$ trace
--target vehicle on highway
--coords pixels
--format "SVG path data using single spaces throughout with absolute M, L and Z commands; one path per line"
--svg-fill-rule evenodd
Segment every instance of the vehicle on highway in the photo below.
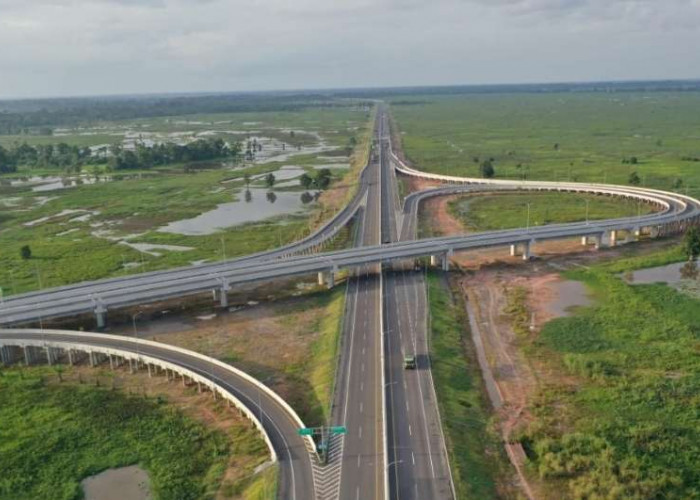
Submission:
M 415 354 L 408 354 L 404 356 L 404 368 L 407 369 L 415 369 L 416 367 L 416 358 Z

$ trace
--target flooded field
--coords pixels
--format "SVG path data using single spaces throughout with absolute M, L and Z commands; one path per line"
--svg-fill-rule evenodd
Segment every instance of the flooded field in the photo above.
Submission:
M 639 284 L 664 283 L 671 285 L 678 285 L 682 280 L 681 269 L 685 264 L 684 262 L 680 262 L 657 267 L 637 270 L 631 273 L 631 278 L 627 281 L 633 284 Z
M 85 479 L 82 484 L 85 500 L 151 500 L 153 497 L 150 491 L 148 474 L 144 470 L 137 466 L 131 466 L 115 469 L 110 469 L 94 476 Z
M 298 214 L 303 213 L 305 209 L 313 200 L 313 196 L 307 193 L 291 192 L 274 192 L 259 188 L 251 188 L 240 193 L 240 199 L 233 202 L 221 204 L 214 209 L 203 213 L 193 218 L 171 222 L 157 231 L 193 236 L 211 234 L 219 230 L 247 223 L 260 221 L 277 216 Z M 304 195 L 312 196 L 310 200 Z
M 579 307 L 583 307 L 591 305 L 592 301 L 587 294 L 587 290 L 582 282 L 570 280 L 553 282 L 549 285 L 553 292 L 553 300 L 547 303 L 546 307 L 547 311 L 555 317 L 570 316 L 572 308 Z

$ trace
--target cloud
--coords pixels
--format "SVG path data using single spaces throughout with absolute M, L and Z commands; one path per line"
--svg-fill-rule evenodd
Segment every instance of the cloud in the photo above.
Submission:
M 12 49 L 0 51 L 0 96 L 216 90 L 272 89 L 281 88 L 499 82 L 582 79 L 699 77 L 700 57 L 697 51 L 677 49 L 697 42 L 700 23 L 700 0 L 420 0 L 31 0 L 0 0 L 0 46 Z

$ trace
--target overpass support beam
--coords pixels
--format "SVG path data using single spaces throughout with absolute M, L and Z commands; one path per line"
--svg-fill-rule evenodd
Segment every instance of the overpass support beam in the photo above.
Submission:
M 107 310 L 102 304 L 98 304 L 95 309 L 94 312 L 96 319 L 97 328 L 101 330 L 105 328 L 106 324 L 106 316 Z
M 56 349 L 47 346 L 45 349 L 47 360 L 48 365 L 51 366 L 56 362 L 57 356 Z
M 34 362 L 35 358 L 33 350 L 34 349 L 30 346 L 24 346 L 23 349 L 24 353 L 24 357 L 26 366 L 29 366 Z
M 532 240 L 522 244 L 522 257 L 524 261 L 529 261 L 532 257 L 532 246 L 534 246 L 534 240 Z
M 229 279 L 223 279 L 222 284 L 222 286 L 220 290 L 220 305 L 223 309 L 224 308 L 228 307 L 228 293 L 230 289 L 230 284 L 228 280 Z
M 660 226 L 653 226 L 649 228 L 649 232 L 650 238 L 658 238 L 661 232 L 661 230 Z
M 440 256 L 438 255 L 431 255 L 430 258 L 430 263 L 431 267 L 437 267 L 441 264 L 439 262 L 440 260 Z
M 518 253 L 518 249 L 517 244 L 511 244 L 510 247 L 510 256 L 516 256 Z
M 9 365 L 13 363 L 15 359 L 15 352 L 16 348 L 9 346 L 3 346 L 0 350 L 0 361 L 5 365 Z
M 449 256 L 450 255 L 446 254 L 442 257 L 442 271 L 447 272 L 449 271 L 449 265 L 450 267 L 449 260 Z
M 333 268 L 332 270 L 326 271 L 322 271 L 318 273 L 318 285 L 326 285 L 331 290 L 335 285 L 335 274 L 338 268 Z
M 610 230 L 608 234 L 609 247 L 615 247 L 617 244 L 618 231 L 616 230 Z

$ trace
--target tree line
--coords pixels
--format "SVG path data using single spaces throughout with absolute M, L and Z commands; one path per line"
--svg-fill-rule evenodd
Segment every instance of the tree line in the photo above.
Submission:
M 79 172 L 85 164 L 104 164 L 110 171 L 141 169 L 148 169 L 155 166 L 182 163 L 200 162 L 226 158 L 236 160 L 240 157 L 241 147 L 239 143 L 229 144 L 221 139 L 199 139 L 185 145 L 167 143 L 148 146 L 138 142 L 133 150 L 124 148 L 121 144 L 101 147 L 94 151 L 90 148 L 70 145 L 64 143 L 32 146 L 25 143 L 6 148 L 0 146 L 0 173 L 16 172 L 18 167 L 22 166 L 32 168 L 57 168 L 69 172 Z

